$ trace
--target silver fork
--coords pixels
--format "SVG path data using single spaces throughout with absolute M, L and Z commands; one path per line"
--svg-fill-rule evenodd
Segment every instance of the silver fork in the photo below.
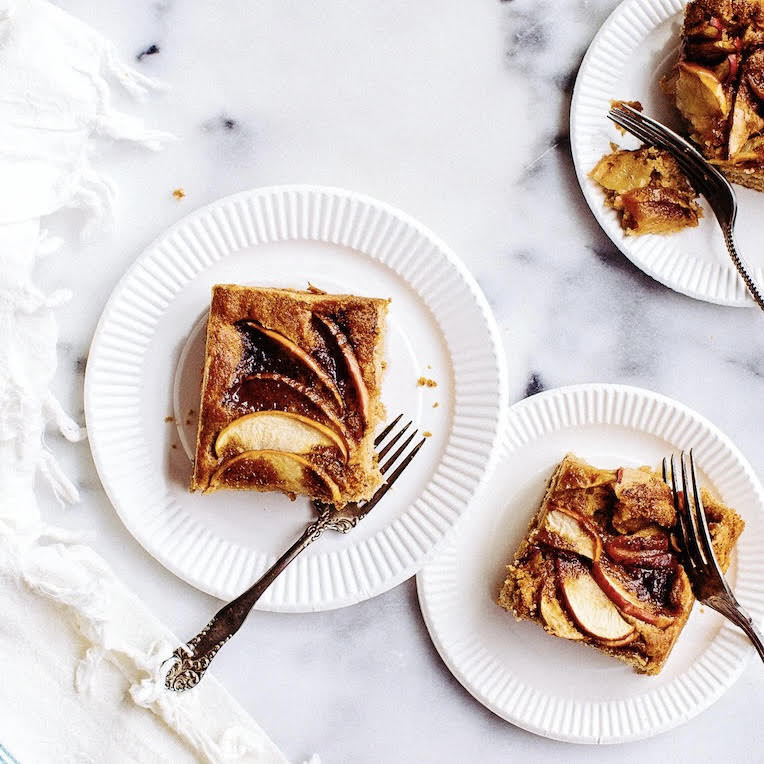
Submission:
M 299 554 L 320 537 L 325 529 L 347 533 L 378 504 L 417 454 L 426 440 L 423 436 L 411 449 L 370 499 L 363 503 L 350 503 L 339 509 L 332 505 L 316 501 L 312 502 L 318 516 L 306 528 L 300 537 L 250 588 L 219 610 L 202 631 L 185 644 L 177 647 L 166 663 L 171 662 L 165 680 L 166 689 L 184 691 L 197 685 L 220 649 L 241 627 L 255 604 L 273 582 Z M 375 447 L 382 446 L 377 455 L 380 463 L 411 426 L 411 420 L 386 440 L 402 417 L 402 413 L 388 425 L 374 440 Z M 380 467 L 380 472 L 384 475 L 394 466 L 417 434 L 415 429 Z
M 693 453 L 691 448 L 688 459 L 683 450 L 680 456 L 681 478 L 681 490 L 677 485 L 677 470 L 673 453 L 670 459 L 670 483 L 667 459 L 663 459 L 663 479 L 671 488 L 682 539 L 684 565 L 696 599 L 720 613 L 744 631 L 756 648 L 760 656 L 764 661 L 764 638 L 749 615 L 736 599 L 724 576 L 713 551 L 710 533 L 696 475 Z M 687 460 L 689 464 L 690 481 L 688 481 Z
M 737 204 L 734 190 L 723 174 L 706 161 L 702 154 L 686 140 L 662 124 L 625 104 L 620 104 L 610 109 L 608 118 L 647 144 L 666 150 L 675 158 L 695 190 L 707 199 L 722 229 L 726 246 L 733 263 L 747 287 L 749 292 L 760 308 L 764 311 L 764 298 L 751 273 L 750 269 L 737 250 L 734 239 L 734 226 L 737 213 Z

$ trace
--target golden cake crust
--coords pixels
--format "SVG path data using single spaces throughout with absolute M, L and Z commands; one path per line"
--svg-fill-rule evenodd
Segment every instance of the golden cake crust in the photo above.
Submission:
M 321 317 L 340 324 L 354 354 L 368 395 L 368 421 L 361 432 L 348 433 L 348 417 L 340 411 L 323 424 L 336 428 L 349 445 L 347 462 L 319 452 L 288 459 L 298 473 L 303 466 L 299 459 L 305 458 L 311 466 L 302 470 L 304 491 L 284 490 L 288 493 L 304 492 L 314 498 L 332 499 L 339 504 L 370 497 L 381 481 L 373 449 L 373 431 L 385 417 L 380 397 L 383 368 L 382 355 L 388 300 L 287 289 L 248 287 L 236 285 L 215 285 L 213 289 L 207 329 L 196 451 L 190 489 L 208 492 L 220 488 L 237 488 L 259 490 L 279 490 L 267 473 L 266 457 L 240 460 L 230 474 L 211 482 L 221 466 L 221 458 L 215 451 L 215 441 L 226 426 L 246 413 L 232 404 L 231 392 L 241 382 L 243 361 L 247 352 L 244 327 L 251 322 L 284 337 L 304 352 L 329 373 L 338 362 L 326 356 L 326 342 L 315 317 Z M 328 410 L 336 404 L 329 390 L 314 380 L 305 387 Z M 329 476 L 339 489 L 339 498 L 310 490 L 317 476 Z M 258 402 L 257 409 L 294 409 L 275 400 Z
M 498 597 L 498 603 L 521 620 L 535 621 L 553 635 L 581 642 L 630 664 L 638 673 L 657 674 L 662 669 L 689 616 L 694 600 L 689 581 L 671 546 L 670 531 L 676 520 L 670 490 L 650 468 L 605 470 L 595 468 L 569 453 L 554 471 L 543 500 L 515 554 Z M 605 596 L 607 606 L 615 608 L 625 635 L 616 641 L 593 637 L 576 618 L 575 603 L 566 600 L 566 592 L 561 590 L 561 576 L 569 575 L 571 567 L 576 575 L 584 576 L 590 589 L 599 597 Z M 744 526 L 743 519 L 704 489 L 702 493 L 716 556 L 724 570 L 729 565 L 731 551 Z M 571 518 L 585 531 L 578 542 L 563 529 L 559 537 L 549 533 L 553 511 L 566 522 Z M 646 574 L 647 588 L 625 589 L 627 598 L 615 597 L 606 584 L 611 580 L 628 582 Z M 650 560 L 647 568 L 623 562 L 630 559 Z M 601 540 L 589 547 L 587 537 L 592 533 Z M 634 552 L 642 558 L 629 558 Z

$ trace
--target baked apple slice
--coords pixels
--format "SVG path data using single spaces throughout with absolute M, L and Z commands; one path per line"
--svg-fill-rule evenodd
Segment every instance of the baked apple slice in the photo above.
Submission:
M 369 408 L 369 396 L 356 355 L 349 340 L 333 319 L 314 313 L 315 318 L 323 324 L 334 338 L 346 368 L 350 384 L 355 393 L 359 411 L 365 427 L 368 423 L 370 417 Z
M 551 508 L 546 514 L 537 536 L 538 540 L 553 548 L 578 554 L 592 560 L 598 559 L 601 553 L 602 547 L 601 541 L 598 533 L 584 517 L 570 510 L 555 508 Z
M 300 494 L 322 499 L 337 504 L 341 503 L 341 494 L 338 486 L 323 470 L 297 454 L 268 450 L 252 450 L 238 454 L 223 461 L 210 479 L 210 489 L 219 487 L 220 482 L 224 479 L 227 487 L 255 488 L 261 486 L 266 490 L 280 490 L 292 496 Z
M 592 576 L 600 588 L 621 612 L 662 629 L 670 625 L 675 619 L 671 616 L 661 613 L 653 603 L 642 600 L 628 585 L 618 572 L 603 559 L 593 564 L 592 569 Z
M 721 122 L 726 119 L 732 108 L 722 83 L 712 70 L 698 64 L 684 61 L 679 63 L 674 74 L 669 81 L 674 92 L 677 107 L 690 124 L 692 131 L 703 141 L 716 130 Z
M 332 395 L 339 407 L 340 411 L 344 410 L 344 403 L 336 384 L 323 368 L 318 364 L 316 360 L 291 340 L 279 332 L 269 329 L 258 322 L 253 320 L 246 320 L 241 322 L 246 326 L 260 333 L 277 344 L 297 361 L 309 369 Z
M 270 410 L 252 413 L 236 419 L 221 430 L 214 444 L 215 454 L 219 457 L 226 457 L 248 451 L 279 451 L 305 455 L 315 448 L 327 447 L 336 449 L 341 453 L 343 461 L 348 461 L 348 446 L 340 435 L 328 427 L 307 417 L 289 412 Z
M 759 102 L 754 95 L 747 80 L 741 82 L 736 95 L 728 140 L 728 153 L 730 160 L 734 161 L 745 145 L 751 135 L 764 129 L 764 120 L 759 114 Z
M 539 598 L 539 611 L 548 631 L 556 636 L 571 640 L 583 640 L 583 635 L 575 626 L 563 607 L 557 595 L 557 586 L 556 575 L 553 570 L 551 574 L 547 576 L 542 586 Z
M 669 550 L 669 538 L 663 533 L 654 533 L 652 534 L 637 534 L 617 536 L 607 540 L 604 545 L 604 551 L 610 559 L 619 564 L 651 568 L 668 567 L 674 565 L 674 559 Z
M 577 626 L 586 634 L 600 641 L 606 642 L 612 646 L 616 644 L 626 644 L 637 636 L 633 625 L 624 619 L 609 597 L 605 594 L 581 561 L 574 557 L 568 558 L 559 557 L 556 561 L 560 587 L 567 609 Z
M 256 405 L 263 401 L 278 401 L 281 409 L 301 414 L 317 421 L 321 421 L 342 434 L 343 438 L 348 439 L 347 429 L 336 413 L 336 406 L 324 396 L 318 393 L 314 388 L 294 379 L 279 373 L 263 373 L 249 375 L 243 379 L 232 395 L 232 400 L 235 406 L 247 407 Z

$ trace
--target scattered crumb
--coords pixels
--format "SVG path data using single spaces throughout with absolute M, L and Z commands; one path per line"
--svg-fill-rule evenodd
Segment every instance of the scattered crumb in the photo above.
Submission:
M 434 402 L 432 406 L 432 408 L 436 408 L 439 407 L 439 403 L 438 402 Z
M 704 613 L 705 612 L 705 608 L 703 606 L 699 606 L 701 607 L 699 608 L 701 613 Z
M 177 444 L 172 444 L 171 448 L 173 449 L 177 449 Z
M 164 418 L 164 422 L 167 423 L 174 422 L 175 420 L 174 416 L 167 416 Z
M 172 194 L 178 201 L 186 196 L 186 194 L 182 188 L 177 188 L 173 190 Z
M 429 363 L 426 368 L 429 370 L 433 368 L 432 367 Z
M 418 379 L 417 384 L 418 386 L 437 387 L 437 382 L 431 379 L 430 379 L 423 376 Z
M 187 426 L 191 424 L 191 420 L 187 418 L 185 421 L 185 425 L 187 425 Z
M 429 431 L 425 431 L 422 433 L 423 437 L 428 438 L 432 436 L 432 433 Z
M 196 411 L 192 408 L 190 408 L 188 412 L 188 416 L 192 416 L 195 412 Z

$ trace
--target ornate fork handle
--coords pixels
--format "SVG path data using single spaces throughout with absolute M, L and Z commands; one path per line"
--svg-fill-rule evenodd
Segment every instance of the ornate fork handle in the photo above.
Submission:
M 333 506 L 319 507 L 319 517 L 308 525 L 300 537 L 250 588 L 219 610 L 202 631 L 186 644 L 175 649 L 171 659 L 172 663 L 166 676 L 165 685 L 169 690 L 182 691 L 192 688 L 199 682 L 220 649 L 239 629 L 258 600 L 273 582 L 300 553 L 321 536 L 324 530 L 329 529 L 347 533 L 356 523 L 358 518 L 333 517 Z
M 724 235 L 725 244 L 728 250 L 730 256 L 739 274 L 748 288 L 749 292 L 760 308 L 764 311 L 764 298 L 752 276 L 749 268 L 738 252 L 734 241 L 732 224 L 726 223 L 721 223 L 722 230 Z
M 733 596 L 716 595 L 716 596 L 707 597 L 703 603 L 716 610 L 738 626 L 749 638 L 754 645 L 761 659 L 764 661 L 764 637 L 755 624 L 752 618 Z

